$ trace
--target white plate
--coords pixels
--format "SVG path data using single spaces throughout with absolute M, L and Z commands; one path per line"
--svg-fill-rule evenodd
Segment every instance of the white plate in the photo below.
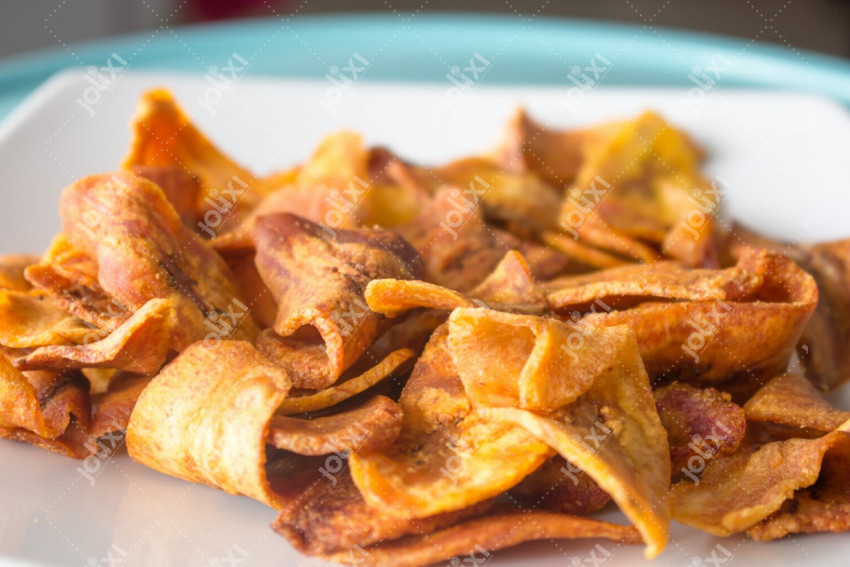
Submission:
M 459 88 L 447 81 L 445 85 L 350 84 L 243 78 L 215 93 L 205 77 L 125 73 L 97 93 L 79 70 L 57 75 L 38 90 L 0 126 L 0 192 L 0 252 L 41 251 L 58 228 L 57 199 L 62 187 L 82 176 L 115 168 L 129 145 L 129 120 L 141 91 L 159 84 L 171 88 L 201 128 L 238 160 L 262 173 L 303 160 L 322 136 L 344 126 L 364 133 L 368 143 L 381 143 L 416 161 L 437 162 L 489 148 L 499 140 L 506 120 L 520 102 L 547 124 L 568 126 L 633 115 L 646 108 L 654 108 L 693 134 L 709 150 L 708 172 L 728 187 L 724 203 L 726 214 L 775 236 L 804 241 L 850 236 L 847 168 L 850 157 L 850 117 L 842 107 L 823 99 L 791 93 L 727 91 L 701 93 L 655 89 L 628 89 L 585 91 L 535 87 Z M 97 473 L 88 477 L 79 472 L 84 463 L 4 440 L 0 444 L 0 566 L 47 565 L 76 566 L 239 567 L 324 565 L 319 561 L 302 557 L 268 528 L 275 512 L 253 501 L 174 479 L 137 465 L 119 450 L 117 456 L 84 464 Z M 768 544 L 756 544 L 742 537 L 720 539 L 674 524 L 669 549 L 651 564 L 657 567 L 760 564 L 781 567 L 801 564 L 845 565 L 850 552 L 846 534 L 794 537 Z M 643 564 L 641 546 L 619 546 L 602 540 L 539 542 L 493 553 L 485 562 L 491 566 L 596 565 L 615 567 Z M 100 102 L 85 110 L 77 100 L 95 100 Z M 204 97 L 221 100 L 216 106 L 203 103 Z M 837 402 L 850 408 L 846 391 Z M 617 511 L 602 516 L 623 522 Z

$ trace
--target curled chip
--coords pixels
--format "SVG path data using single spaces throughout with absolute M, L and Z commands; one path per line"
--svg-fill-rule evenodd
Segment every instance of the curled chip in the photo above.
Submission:
M 297 388 L 322 388 L 331 384 L 368 349 L 386 325 L 384 316 L 369 310 L 362 295 L 370 280 L 382 277 L 407 279 L 421 276 L 421 263 L 417 254 L 405 241 L 393 233 L 364 229 L 355 231 L 337 230 L 331 235 L 322 226 L 286 213 L 261 217 L 256 226 L 257 266 L 260 274 L 277 301 L 278 310 L 273 333 L 265 330 L 260 338 L 262 351 L 287 368 Z
M 90 430 L 90 434 L 95 437 L 99 437 L 110 432 L 126 430 L 131 414 L 136 402 L 153 377 L 134 374 L 122 371 L 111 378 L 107 391 L 94 397 L 95 409 Z
M 174 169 L 186 172 L 179 177 L 197 180 L 193 182 L 179 180 L 177 184 L 165 183 L 165 191 L 182 219 L 197 219 L 191 229 L 207 238 L 234 227 L 255 206 L 265 189 L 249 171 L 236 163 L 224 154 L 196 128 L 167 90 L 155 89 L 142 94 L 133 123 L 133 143 L 129 153 L 125 158 L 122 167 L 157 181 L 163 180 L 163 174 L 153 172 Z M 196 196 L 191 210 L 187 208 L 189 197 L 176 191 L 187 192 Z
M 825 454 L 833 448 L 850 443 L 850 422 L 846 422 L 839 428 L 817 439 L 804 439 L 796 438 L 759 445 L 748 445 L 729 455 L 712 460 L 696 482 L 684 480 L 673 486 L 670 493 L 674 519 L 717 536 L 727 536 L 751 528 L 781 508 L 784 502 L 793 497 L 795 491 L 813 485 L 818 479 Z
M 371 281 L 365 291 L 365 298 L 371 310 L 393 317 L 416 307 L 447 310 L 462 307 L 471 307 L 484 304 L 500 310 L 542 313 L 545 307 L 545 298 L 535 287 L 535 283 L 529 267 L 522 255 L 516 251 L 509 251 L 495 268 L 491 274 L 474 289 L 465 294 L 445 287 L 419 280 L 406 280 L 380 279 Z
M 470 413 L 472 408 L 456 371 L 446 342 L 448 327 L 444 324 L 434 332 L 402 392 L 400 402 L 404 415 L 401 434 L 393 446 L 383 451 L 357 451 L 350 458 L 351 475 L 367 503 L 387 514 L 405 519 L 426 517 L 441 513 L 461 510 L 497 496 L 520 481 L 544 462 L 553 452 L 519 427 L 482 420 Z
M 268 443 L 278 448 L 304 455 L 323 455 L 361 450 L 381 450 L 392 444 L 400 433 L 402 418 L 402 413 L 398 405 L 389 398 L 382 396 L 376 396 L 358 408 L 327 416 L 304 419 L 281 416 L 273 416 L 269 424 Z
M 412 350 L 404 348 L 390 353 L 376 365 L 371 367 L 361 374 L 351 377 L 343 376 L 344 380 L 337 384 L 310 394 L 298 396 L 290 396 L 285 399 L 277 410 L 277 415 L 288 415 L 311 412 L 331 407 L 368 389 L 389 376 L 403 364 L 412 358 L 415 354 Z
M 544 415 L 521 409 L 505 407 L 479 409 L 476 413 L 481 418 L 520 426 L 553 448 L 564 458 L 578 467 L 608 493 L 641 534 L 646 545 L 645 556 L 651 558 L 659 554 L 667 544 L 670 520 L 669 502 L 667 495 L 670 478 L 670 463 L 667 436 L 658 415 L 647 375 L 641 362 L 634 336 L 628 328 L 621 327 L 608 330 L 619 335 L 619 343 L 609 337 L 611 350 L 617 354 L 616 360 L 603 369 L 584 394 L 573 403 Z
M 621 310 L 608 310 L 609 305 L 594 299 L 592 312 L 582 318 L 582 324 L 593 327 L 627 325 L 635 331 L 646 369 L 654 381 L 671 381 L 676 379 L 700 385 L 724 385 L 746 397 L 765 381 L 784 370 L 802 331 L 817 301 L 817 288 L 813 279 L 785 257 L 762 251 L 750 253 L 739 261 L 738 268 L 761 277 L 761 284 L 743 297 L 705 301 L 645 301 Z M 589 298 L 581 297 L 582 305 Z
M 109 368 L 144 374 L 153 374 L 162 366 L 168 353 L 172 309 L 170 301 L 160 299 L 151 299 L 121 325 L 104 338 L 88 344 L 65 346 L 51 345 L 38 348 L 15 363 L 18 368 L 26 370 L 47 369 L 58 370 L 76 368 Z
M 132 459 L 163 473 L 220 488 L 230 493 L 246 495 L 274 507 L 281 505 L 280 495 L 271 490 L 264 468 L 270 419 L 289 391 L 290 381 L 285 372 L 260 355 L 249 343 L 241 341 L 221 341 L 210 346 L 200 341 L 187 348 L 174 360 L 145 388 L 134 407 L 127 430 L 127 448 Z
M 62 193 L 60 208 L 64 234 L 75 248 L 91 256 L 97 263 L 97 280 L 104 291 L 127 309 L 121 318 L 121 323 L 151 299 L 160 298 L 171 301 L 174 313 L 169 348 L 179 352 L 194 342 L 208 338 L 251 339 L 257 332 L 249 312 L 250 308 L 238 297 L 229 270 L 222 259 L 202 241 L 183 226 L 173 208 L 157 185 L 128 173 L 119 172 L 87 177 L 67 187 Z
M 767 383 L 752 396 L 744 406 L 747 420 L 759 422 L 769 422 L 825 432 L 834 430 L 850 419 L 850 412 L 840 410 L 827 403 L 811 382 L 803 376 L 789 373 L 778 376 Z
M 4 354 L 0 351 L 0 437 L 23 441 L 70 457 L 83 458 L 89 453 L 86 435 L 91 417 L 91 408 L 87 382 L 81 375 L 73 372 L 21 372 L 12 365 Z
M 0 345 L 12 348 L 30 348 L 42 346 L 80 342 L 97 333 L 82 321 L 55 306 L 49 297 L 40 291 L 17 291 L 0 289 Z

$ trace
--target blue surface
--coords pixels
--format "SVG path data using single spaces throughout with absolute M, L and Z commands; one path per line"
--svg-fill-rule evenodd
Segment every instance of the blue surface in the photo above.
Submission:
M 481 15 L 428 15 L 361 14 L 324 17 L 273 18 L 216 25 L 169 28 L 78 45 L 65 46 L 0 61 L 0 118 L 50 75 L 66 67 L 102 65 L 115 52 L 134 69 L 159 69 L 205 74 L 210 66 L 223 67 L 234 53 L 249 62 L 248 74 L 310 78 L 324 78 L 334 66 L 343 70 L 355 53 L 369 62 L 364 79 L 445 82 L 452 66 L 465 67 L 477 53 L 490 63 L 481 84 L 525 83 L 574 85 L 567 78 L 572 69 L 583 69 L 604 60 L 612 63 L 598 83 L 603 86 L 626 85 L 697 87 L 690 74 L 703 84 L 714 59 L 726 68 L 709 88 L 743 87 L 798 90 L 824 95 L 850 106 L 850 62 L 802 51 L 715 36 L 659 28 L 536 17 Z

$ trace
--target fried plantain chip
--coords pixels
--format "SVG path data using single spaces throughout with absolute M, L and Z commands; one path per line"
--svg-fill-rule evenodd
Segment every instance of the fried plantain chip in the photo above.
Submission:
M 8 290 L 25 292 L 31 289 L 32 285 L 28 282 L 24 276 L 24 272 L 26 268 L 39 262 L 39 258 L 35 256 L 19 254 L 9 254 L 7 255 L 0 255 L 0 290 Z
M 402 423 L 402 414 L 400 406 L 385 396 L 376 396 L 357 408 L 327 416 L 308 419 L 300 419 L 277 415 L 270 420 L 267 442 L 277 448 L 308 456 L 324 455 L 356 450 L 382 450 L 391 445 L 399 435 Z
M 96 331 L 82 321 L 69 315 L 54 305 L 50 298 L 45 293 L 38 291 L 16 291 L 0 289 L 0 344 L 13 348 L 25 348 L 81 342 L 92 336 L 97 336 Z
M 349 550 L 360 549 L 385 541 L 390 541 L 411 534 L 426 534 L 462 519 L 482 515 L 492 504 L 491 500 L 466 509 L 448 512 L 420 519 L 402 519 L 386 513 L 382 510 L 367 505 L 351 478 L 347 469 L 343 467 L 338 473 L 318 478 L 292 501 L 286 503 L 272 527 L 300 551 L 312 555 L 328 556 L 335 553 L 343 554 Z
M 726 536 L 749 529 L 780 509 L 784 502 L 794 496 L 795 491 L 813 485 L 819 476 L 824 455 L 834 447 L 850 443 L 850 421 L 836 430 L 816 439 L 802 439 L 796 438 L 759 445 L 753 444 L 743 447 L 733 454 L 711 460 L 696 482 L 685 480 L 673 485 L 670 494 L 675 520 L 718 536 Z
M 850 419 L 850 412 L 840 410 L 830 405 L 807 378 L 796 374 L 786 373 L 772 379 L 754 394 L 744 406 L 748 420 L 761 422 L 763 421 L 826 432 L 834 430 Z
M 122 164 L 122 169 L 140 171 L 140 168 L 176 169 L 186 172 L 181 177 L 196 178 L 198 186 L 181 182 L 173 191 L 171 185 L 164 191 L 183 219 L 192 215 L 199 219 L 193 226 L 194 231 L 206 237 L 234 228 L 252 209 L 267 190 L 249 171 L 226 156 L 196 127 L 166 89 L 154 89 L 142 94 L 132 125 L 133 139 L 131 147 Z M 194 211 L 185 211 L 185 203 L 191 197 L 185 193 L 195 194 Z M 152 170 L 142 169 L 142 173 Z
M 807 262 L 801 265 L 815 277 L 820 293 L 817 307 L 804 329 L 798 350 L 807 377 L 819 388 L 825 391 L 834 390 L 850 379 L 850 349 L 845 348 L 850 338 L 850 269 L 850 239 L 814 245 L 807 250 Z
M 780 510 L 747 530 L 749 536 L 758 541 L 768 541 L 783 537 L 789 534 L 827 532 L 845 532 L 850 530 L 850 487 L 847 482 L 850 471 L 850 443 L 843 443 L 834 446 L 828 450 L 824 456 L 817 482 L 809 488 L 797 491 L 792 500 L 785 502 Z
M 477 415 L 484 419 L 518 425 L 556 450 L 565 459 L 575 464 L 609 494 L 641 534 L 646 545 L 645 556 L 651 558 L 659 554 L 667 544 L 670 520 L 669 501 L 667 495 L 670 476 L 669 450 L 666 433 L 658 415 L 647 375 L 642 364 L 634 336 L 628 328 L 611 329 L 620 335 L 619 345 L 612 336 L 610 347 L 617 355 L 617 360 L 603 369 L 587 391 L 573 403 L 547 415 L 543 415 L 512 407 L 484 408 L 476 410 Z
M 627 264 L 628 262 L 613 255 L 588 245 L 582 242 L 564 235 L 552 232 L 546 232 L 541 236 L 544 242 L 555 249 L 560 251 L 572 259 L 588 267 L 599 269 L 611 268 Z
M 712 458 L 733 453 L 742 441 L 746 432 L 746 416 L 743 409 L 731 401 L 731 395 L 711 388 L 698 388 L 682 383 L 674 383 L 654 391 L 656 406 L 663 425 L 667 432 L 671 455 L 671 464 L 674 475 L 685 474 L 692 468 L 688 463 L 698 463 L 708 455 Z
M 199 179 L 189 171 L 177 166 L 155 166 L 137 165 L 129 168 L 132 173 L 153 182 L 160 187 L 167 199 L 172 205 L 185 226 L 191 230 L 196 230 L 203 217 L 198 209 L 198 202 L 203 200 L 201 196 L 201 187 Z
M 640 543 L 639 533 L 631 526 L 622 526 L 588 518 L 534 510 L 530 511 L 505 511 L 495 512 L 482 518 L 464 521 L 427 535 L 406 537 L 399 540 L 374 546 L 361 551 L 356 549 L 327 556 L 331 560 L 345 564 L 375 566 L 391 564 L 400 567 L 414 567 L 427 565 L 448 559 L 451 564 L 462 561 L 472 563 L 485 561 L 491 556 L 490 552 L 511 547 L 528 541 L 566 539 L 603 538 L 627 544 Z
M 466 294 L 434 284 L 418 280 L 403 280 L 381 279 L 370 281 L 365 292 L 365 298 L 371 310 L 393 317 L 413 308 L 418 307 L 433 309 L 449 310 L 460 307 L 473 307 L 484 303 L 496 309 L 521 312 L 542 313 L 545 307 L 545 297 L 537 290 L 528 264 L 519 252 L 511 250 L 504 257 L 489 276 L 474 289 Z
M 288 369 L 296 387 L 318 389 L 331 384 L 368 349 L 386 325 L 386 317 L 369 309 L 363 297 L 366 286 L 373 279 L 382 277 L 413 278 L 421 275 L 421 263 L 417 254 L 406 242 L 395 234 L 384 231 L 362 229 L 357 231 L 339 230 L 331 237 L 319 225 L 286 213 L 261 217 L 256 226 L 257 255 L 256 261 L 259 272 L 279 305 L 273 333 L 265 330 L 258 339 L 258 348 Z
M 407 225 L 395 229 L 417 249 L 424 263 L 424 279 L 429 282 L 462 292 L 469 291 L 482 282 L 501 260 L 507 248 L 500 246 L 496 234 L 488 229 L 483 220 L 480 207 L 473 203 L 460 203 L 452 197 L 451 188 L 443 188 L 436 193 L 417 219 Z
M 119 301 L 105 292 L 98 281 L 98 265 L 91 256 L 73 247 L 63 234 L 58 234 L 40 262 L 30 266 L 25 271 L 25 277 L 35 288 L 50 295 L 56 307 L 77 317 L 92 326 L 101 336 L 118 327 L 129 315 L 128 308 Z
M 162 366 L 168 353 L 172 307 L 170 301 L 162 299 L 151 299 L 119 327 L 103 339 L 87 344 L 69 346 L 53 345 L 40 347 L 15 363 L 18 368 L 24 370 L 59 370 L 77 368 L 109 368 L 144 374 L 153 374 Z
M 619 362 L 619 357 L 629 331 L 623 328 L 579 330 L 555 319 L 513 314 L 478 308 L 458 308 L 453 311 L 448 321 L 449 329 L 448 344 L 456 370 L 474 407 L 492 406 L 522 408 L 537 411 L 551 411 L 573 402 L 590 388 L 594 381 L 610 366 Z
M 385 451 L 359 451 L 350 456 L 351 475 L 367 503 L 386 514 L 404 519 L 429 517 L 440 513 L 461 510 L 497 496 L 520 481 L 553 454 L 550 449 L 520 428 L 511 425 L 489 422 L 470 414 L 471 405 L 455 369 L 447 346 L 448 326 L 444 324 L 434 332 L 402 392 L 400 402 L 404 415 L 401 434 L 395 444 Z
M 655 382 L 688 381 L 696 385 L 718 385 L 745 399 L 766 381 L 784 370 L 802 331 L 817 301 L 817 290 L 814 280 L 787 258 L 758 250 L 741 259 L 738 266 L 745 272 L 760 275 L 763 281 L 750 296 L 733 301 L 646 301 L 628 309 L 591 313 L 582 317 L 582 326 L 629 325 L 635 331 L 647 371 Z
M 121 323 L 151 299 L 162 298 L 172 302 L 174 315 L 170 335 L 169 348 L 179 352 L 195 341 L 210 338 L 251 339 L 257 332 L 247 306 L 239 299 L 228 268 L 216 253 L 184 227 L 159 188 L 150 182 L 125 172 L 87 177 L 67 187 L 62 193 L 60 208 L 64 234 L 72 245 L 97 260 L 97 280 L 104 291 L 128 309 L 120 319 Z
M 85 445 L 85 433 L 91 418 L 91 408 L 87 382 L 80 374 L 72 372 L 21 372 L 14 367 L 4 354 L 0 352 L 0 436 L 25 442 L 76 458 L 84 458 L 90 451 Z
M 120 372 L 111 378 L 107 391 L 94 397 L 96 405 L 89 434 L 95 437 L 99 437 L 108 433 L 126 430 L 129 422 L 130 416 L 138 398 L 153 378 L 153 376 L 138 375 L 127 372 Z
M 344 380 L 335 385 L 310 394 L 299 396 L 289 396 L 280 405 L 276 413 L 283 416 L 316 411 L 330 407 L 363 392 L 394 373 L 398 368 L 414 356 L 414 352 L 409 349 L 400 349 L 390 353 L 376 365 L 370 368 L 361 374 L 351 377 L 343 376 Z
M 604 507 L 611 499 L 610 495 L 605 491 L 579 467 L 557 454 L 509 491 L 510 495 L 529 508 L 550 510 L 555 512 L 585 516 Z
M 652 298 L 697 301 L 722 300 L 729 301 L 743 300 L 751 297 L 763 283 L 763 274 L 750 272 L 741 265 L 723 270 L 699 269 L 688 269 L 675 262 L 659 262 L 654 264 L 618 267 L 582 275 L 561 277 L 541 285 L 546 292 L 548 305 L 553 309 L 569 309 L 581 311 L 583 307 L 599 299 L 609 305 L 639 298 Z
M 194 482 L 207 484 L 233 494 L 243 494 L 274 507 L 281 505 L 280 495 L 272 491 L 265 473 L 266 447 L 270 419 L 289 390 L 290 380 L 286 373 L 259 354 L 250 343 L 242 341 L 221 341 L 212 346 L 200 341 L 190 346 L 161 371 L 142 392 L 131 414 L 126 439 L 129 454 L 134 460 L 161 472 Z

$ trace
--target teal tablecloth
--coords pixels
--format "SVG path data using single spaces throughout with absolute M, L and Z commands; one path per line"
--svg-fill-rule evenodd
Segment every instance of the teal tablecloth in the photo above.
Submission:
M 753 42 L 647 26 L 616 25 L 587 21 L 534 17 L 481 15 L 358 14 L 323 17 L 266 18 L 225 24 L 169 28 L 166 21 L 162 29 L 85 44 L 64 46 L 0 61 L 0 118 L 50 75 L 60 69 L 76 66 L 104 66 L 114 52 L 133 69 L 159 69 L 204 74 L 212 67 L 223 68 L 235 54 L 249 62 L 248 74 L 316 78 L 345 72 L 350 60 L 362 67 L 355 55 L 368 62 L 364 79 L 442 82 L 454 71 L 462 74 L 472 58 L 489 62 L 481 83 L 582 84 L 676 86 L 701 89 L 740 87 L 800 90 L 825 95 L 850 106 L 850 61 Z

